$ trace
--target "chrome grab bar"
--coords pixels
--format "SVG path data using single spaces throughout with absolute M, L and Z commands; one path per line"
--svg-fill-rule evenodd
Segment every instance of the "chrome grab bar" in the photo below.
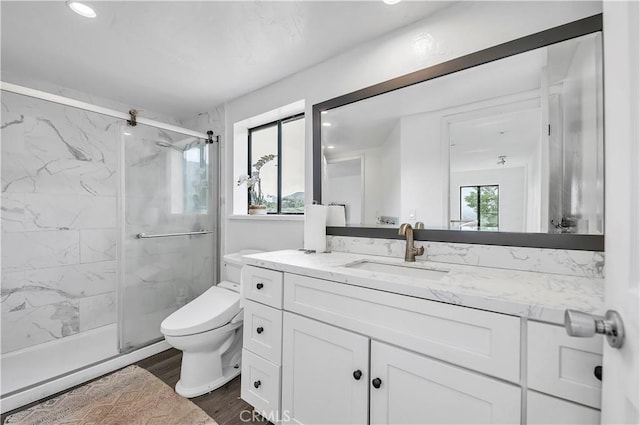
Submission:
M 176 233 L 158 234 L 154 234 L 140 233 L 135 236 L 139 239 L 164 237 L 183 236 L 200 235 L 209 234 L 213 232 L 203 229 L 199 231 L 189 232 Z

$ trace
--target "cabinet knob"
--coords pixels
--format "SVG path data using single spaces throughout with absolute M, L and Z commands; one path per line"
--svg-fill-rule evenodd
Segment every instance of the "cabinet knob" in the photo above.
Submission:
M 257 333 L 260 334 L 264 331 L 263 327 L 258 327 L 256 330 Z
M 372 380 L 372 383 L 373 387 L 377 389 L 380 388 L 382 382 L 380 378 L 376 378 Z
M 596 366 L 594 369 L 594 374 L 597 379 L 601 381 L 602 381 L 602 377 L 603 367 L 601 366 Z
M 353 372 L 353 376 L 355 380 L 360 380 L 362 376 L 362 374 L 361 370 L 357 370 Z
M 264 284 L 262 283 L 257 283 L 256 286 L 258 290 L 261 290 L 264 286 Z
M 254 383 L 253 384 L 256 389 L 260 387 L 261 385 L 261 381 L 257 380 L 259 381 L 254 381 Z

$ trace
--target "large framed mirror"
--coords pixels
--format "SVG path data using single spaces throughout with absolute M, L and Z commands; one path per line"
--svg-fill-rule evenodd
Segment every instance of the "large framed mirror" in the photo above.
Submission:
M 346 226 L 326 228 L 329 235 L 383 238 L 398 238 L 397 229 L 402 222 L 424 222 L 425 230 L 415 231 L 416 240 L 425 240 L 600 251 L 604 249 L 604 181 L 602 15 L 591 17 L 505 43 L 317 104 L 313 106 L 314 199 L 324 204 L 345 205 Z

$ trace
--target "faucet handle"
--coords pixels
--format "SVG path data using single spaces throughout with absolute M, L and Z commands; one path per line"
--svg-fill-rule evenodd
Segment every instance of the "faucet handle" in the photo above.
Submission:
M 420 221 L 417 221 L 415 224 L 414 229 L 418 230 L 423 229 L 424 229 L 424 223 Z
M 420 246 L 415 248 L 415 254 L 416 256 L 420 256 L 424 254 L 424 250 L 425 250 L 424 246 Z

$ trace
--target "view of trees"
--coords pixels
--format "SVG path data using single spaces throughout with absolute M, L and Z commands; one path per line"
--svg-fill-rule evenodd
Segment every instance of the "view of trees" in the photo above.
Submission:
M 471 189 L 464 197 L 464 201 L 467 207 L 472 210 L 475 214 L 478 227 L 498 227 L 498 186 L 479 186 L 466 189 Z

